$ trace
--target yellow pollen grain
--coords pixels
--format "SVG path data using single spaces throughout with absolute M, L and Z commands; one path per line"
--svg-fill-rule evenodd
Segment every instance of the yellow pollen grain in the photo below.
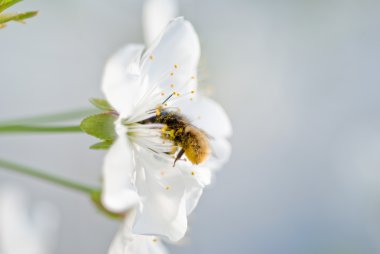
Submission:
M 154 56 L 152 55 L 150 55 L 149 58 L 150 60 L 154 60 Z

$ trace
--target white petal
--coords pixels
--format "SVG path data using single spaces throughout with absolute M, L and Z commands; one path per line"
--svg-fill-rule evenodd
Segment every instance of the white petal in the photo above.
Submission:
M 102 89 L 109 103 L 124 117 L 128 116 L 132 111 L 135 104 L 143 92 L 140 88 L 140 72 L 139 65 L 142 52 L 144 48 L 143 45 L 132 44 L 125 47 L 120 50 L 110 58 L 106 65 L 104 72 L 102 84 Z
M 197 96 L 194 100 L 190 101 L 191 100 L 183 101 L 180 107 L 183 114 L 187 116 L 192 123 L 196 126 L 202 129 L 209 135 L 216 138 L 219 137 L 227 137 L 231 136 L 232 132 L 232 128 L 231 123 L 226 113 L 222 107 L 215 101 L 204 96 Z
M 222 167 L 229 159 L 231 154 L 231 147 L 230 143 L 227 139 L 221 138 L 210 139 L 210 144 L 212 153 L 211 154 L 209 158 L 204 165 L 205 167 L 209 167 L 211 169 L 218 169 Z
M 206 186 L 210 184 L 211 183 L 212 173 L 209 169 L 209 165 L 205 164 L 195 165 L 188 161 L 187 161 L 180 160 L 176 162 L 176 165 L 175 169 L 181 171 L 183 177 L 186 181 L 189 179 L 196 182 L 201 186 Z
M 170 20 L 174 19 L 177 15 L 178 11 L 178 5 L 176 0 L 145 0 L 143 7 L 143 22 L 144 34 L 146 45 L 150 45 L 159 35 L 166 27 Z
M 207 166 L 209 165 L 194 165 L 189 162 L 181 161 L 177 161 L 175 169 L 181 171 L 182 173 L 185 185 L 186 209 L 188 216 L 192 212 L 197 205 L 201 196 L 203 192 L 204 187 L 210 184 L 213 174 L 211 170 Z
M 128 214 L 124 224 L 115 237 L 112 243 L 108 253 L 111 254 L 166 254 L 168 253 L 165 247 L 157 237 L 153 236 L 138 235 L 132 234 L 131 230 L 131 226 L 129 224 L 133 223 Z
M 111 211 L 119 213 L 124 211 L 136 205 L 139 201 L 139 197 L 135 189 L 133 176 L 135 171 L 133 161 L 133 157 L 131 145 L 124 135 L 120 135 L 110 149 L 105 157 L 103 171 L 103 181 L 102 202 L 105 207 Z
M 145 172 L 144 177 L 138 178 L 137 186 L 139 193 L 143 200 L 143 209 L 138 214 L 134 228 L 134 232 L 139 234 L 158 235 L 165 236 L 172 241 L 177 241 L 183 237 L 187 229 L 185 186 L 182 175 L 179 171 L 174 169 L 171 164 L 155 161 L 151 157 L 145 156 L 142 160 L 144 169 L 138 169 Z
M 161 35 L 144 54 L 142 61 L 142 75 L 149 79 L 149 84 L 158 86 L 167 95 L 175 91 L 182 94 L 193 90 L 196 86 L 196 82 L 191 78 L 196 75 L 196 72 L 200 54 L 200 47 L 198 37 L 191 23 L 181 18 L 177 18 L 169 23 L 169 24 Z
M 198 184 L 193 181 L 188 181 L 186 189 L 186 207 L 187 215 L 188 215 L 193 212 L 193 211 L 197 205 L 203 192 L 203 186 Z

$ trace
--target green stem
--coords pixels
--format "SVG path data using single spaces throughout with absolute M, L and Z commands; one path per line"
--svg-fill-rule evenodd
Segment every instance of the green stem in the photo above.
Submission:
M 40 170 L 30 167 L 18 164 L 8 161 L 0 159 L 0 168 L 20 173 L 26 175 L 30 176 L 58 185 L 87 194 L 92 195 L 96 192 L 100 192 L 98 188 L 92 187 L 79 183 L 46 173 L 40 171 Z
M 62 133 L 82 132 L 81 128 L 78 126 L 43 126 L 23 125 L 5 125 L 1 126 L 0 124 L 0 134 L 5 133 L 23 133 L 27 132 L 32 133 L 40 133 L 44 132 L 51 133 Z
M 86 117 L 86 116 L 98 113 L 99 111 L 95 109 L 81 109 L 77 110 L 73 110 L 64 112 L 61 112 L 53 114 L 41 115 L 30 117 L 15 119 L 8 120 L 0 122 L 0 125 L 11 125 L 24 124 L 39 123 L 39 124 L 48 122 L 52 122 L 65 121 L 79 119 Z

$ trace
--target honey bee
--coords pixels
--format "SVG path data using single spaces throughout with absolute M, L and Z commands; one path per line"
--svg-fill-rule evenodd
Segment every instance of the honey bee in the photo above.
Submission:
M 199 164 L 203 162 L 208 158 L 210 151 L 210 147 L 207 135 L 204 131 L 197 127 L 191 124 L 189 120 L 182 114 L 178 112 L 165 109 L 162 108 L 162 106 L 158 106 L 155 111 L 156 115 L 144 121 L 144 123 L 150 122 L 151 123 L 158 123 L 163 125 L 162 132 L 162 138 L 171 141 L 174 145 L 174 149 L 173 153 L 177 152 L 178 148 L 181 148 L 175 159 L 173 166 L 175 166 L 175 163 L 185 154 L 187 158 L 191 163 L 195 164 Z

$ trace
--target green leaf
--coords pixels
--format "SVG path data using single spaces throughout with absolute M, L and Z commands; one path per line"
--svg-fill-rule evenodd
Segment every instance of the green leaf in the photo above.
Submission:
M 18 13 L 10 13 L 0 14 L 0 24 L 2 24 L 6 23 L 10 21 L 15 21 L 23 23 L 25 19 L 27 19 L 36 16 L 38 12 L 34 11 L 30 11 L 32 12 Z
M 89 101 L 96 107 L 101 110 L 107 111 L 111 111 L 113 110 L 112 106 L 106 101 L 107 100 L 95 98 L 91 98 Z
M 113 142 L 109 140 L 105 140 L 107 141 L 104 141 L 94 144 L 91 146 L 90 145 L 90 149 L 99 150 L 106 150 L 110 148 L 113 143 Z
M 23 1 L 21 0 L 0 0 L 0 13 L 6 9 L 12 6 L 17 3 Z
M 117 118 L 118 117 L 109 113 L 103 113 L 101 114 L 93 115 L 86 118 L 81 122 L 80 127 L 82 130 L 88 134 L 96 137 L 103 140 L 114 140 L 116 136 L 116 134 L 114 128 L 114 123 Z

